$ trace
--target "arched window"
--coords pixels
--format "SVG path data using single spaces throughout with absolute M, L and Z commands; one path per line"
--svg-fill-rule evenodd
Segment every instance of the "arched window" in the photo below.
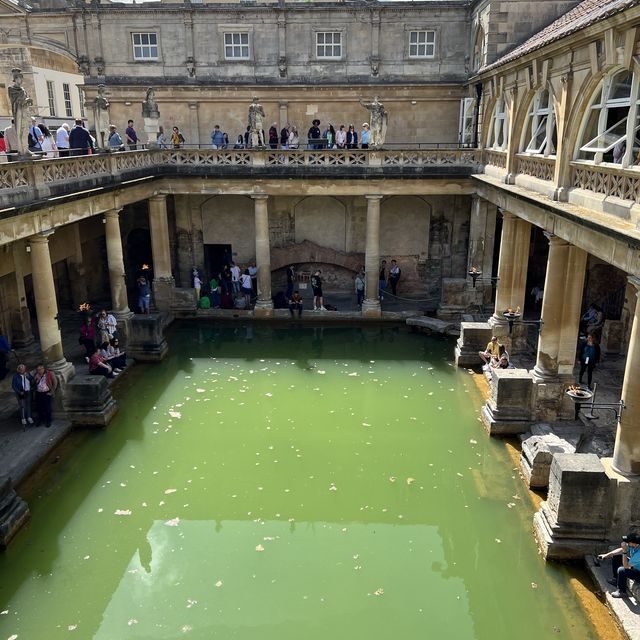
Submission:
M 490 129 L 488 139 L 488 147 L 490 148 L 502 150 L 506 149 L 508 142 L 508 136 L 509 120 L 504 99 L 500 96 L 496 102 L 490 123 Z
M 522 153 L 532 154 L 555 155 L 557 139 L 555 116 L 549 93 L 545 88 L 535 94 L 531 102 L 523 129 L 520 149 Z
M 624 70 L 605 77 L 593 98 L 584 120 L 578 155 L 579 159 L 592 160 L 597 163 L 608 162 L 627 165 L 632 163 L 640 148 L 640 141 L 638 134 L 640 128 L 639 109 L 640 100 L 639 91 L 639 78 Z
M 486 41 L 485 32 L 482 26 L 479 25 L 476 32 L 473 51 L 473 69 L 477 70 L 486 63 Z

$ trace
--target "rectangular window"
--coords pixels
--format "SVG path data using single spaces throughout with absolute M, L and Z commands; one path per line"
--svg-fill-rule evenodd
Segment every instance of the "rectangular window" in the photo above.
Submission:
M 241 32 L 239 33 L 224 33 L 225 59 L 235 59 L 246 60 L 250 58 L 249 43 L 249 33 L 245 32 Z
M 316 58 L 327 58 L 338 59 L 342 58 L 342 32 L 316 32 Z
M 427 30 L 422 30 L 420 31 L 410 31 L 409 44 L 409 57 L 414 58 L 431 58 L 435 57 L 435 39 L 436 35 L 435 31 Z
M 73 115 L 72 101 L 71 98 L 70 85 L 67 83 L 63 83 L 63 94 L 65 109 L 66 117 L 72 117 Z
M 133 51 L 134 60 L 158 60 L 158 41 L 156 33 L 132 33 Z
M 85 103 L 84 94 L 82 88 L 78 87 L 79 100 L 80 108 L 80 115 L 83 119 L 85 116 L 85 108 L 84 101 Z
M 459 124 L 459 135 L 460 145 L 466 147 L 472 146 L 475 135 L 475 107 L 476 101 L 472 98 L 464 98 L 461 102 Z
M 47 90 L 48 98 L 49 114 L 52 118 L 57 116 L 56 110 L 55 89 L 53 81 L 47 81 Z

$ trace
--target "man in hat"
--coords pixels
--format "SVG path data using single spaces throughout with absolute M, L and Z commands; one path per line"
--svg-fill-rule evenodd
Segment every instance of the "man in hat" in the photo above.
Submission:
M 598 555 L 598 560 L 603 560 L 608 558 L 612 558 L 612 564 L 613 578 L 608 579 L 608 583 L 618 587 L 616 590 L 610 594 L 614 598 L 627 597 L 627 579 L 640 580 L 640 535 L 632 532 L 622 537 L 621 546 L 605 554 Z
M 308 132 L 308 143 L 310 149 L 317 149 L 322 148 L 318 141 L 321 137 L 321 132 L 319 127 L 320 123 L 320 119 L 314 119 L 310 128 Z

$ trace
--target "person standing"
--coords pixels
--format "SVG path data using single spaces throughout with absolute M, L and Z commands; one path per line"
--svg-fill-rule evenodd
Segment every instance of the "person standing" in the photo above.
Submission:
M 221 149 L 225 147 L 225 142 L 224 133 L 220 130 L 220 126 L 216 124 L 211 134 L 212 149 Z
M 108 144 L 108 148 L 112 151 L 119 151 L 124 149 L 123 142 L 121 137 L 117 130 L 114 124 L 109 125 Z
M 381 262 L 379 274 L 379 293 L 380 301 L 384 300 L 384 294 L 386 287 L 387 278 L 386 269 L 386 260 L 382 260 Z
M 185 142 L 183 135 L 179 132 L 179 128 L 176 126 L 174 126 L 172 131 L 171 138 L 171 142 L 174 149 L 178 149 L 182 148 L 182 147 Z
M 346 147 L 349 149 L 356 149 L 358 144 L 358 137 L 357 133 L 353 124 L 351 124 L 346 134 Z
M 338 132 L 336 134 L 336 145 L 338 149 L 345 149 L 346 147 L 347 133 L 344 125 L 340 125 Z
M 36 398 L 36 407 L 38 414 L 39 425 L 44 422 L 45 427 L 48 428 L 52 426 L 52 404 L 58 384 L 56 378 L 52 372 L 45 368 L 45 364 L 38 364 L 36 370 L 34 377 L 34 382 Z
M 193 278 L 194 290 L 195 290 L 196 304 L 200 300 L 202 283 L 200 278 L 198 274 L 196 273 Z
M 117 320 L 111 313 L 107 313 L 106 309 L 102 309 L 98 316 L 97 324 L 100 331 L 100 343 L 107 342 L 114 338 L 117 333 Z
M 360 135 L 361 143 L 361 149 L 368 149 L 369 147 L 370 134 L 369 127 L 368 123 L 363 123 L 363 129 Z
M 299 137 L 297 129 L 295 126 L 292 126 L 289 133 L 288 144 L 288 148 L 295 150 L 299 148 Z
M 126 142 L 130 150 L 137 150 L 138 137 L 136 132 L 134 128 L 134 120 L 128 120 L 127 127 L 125 131 Z
M 357 300 L 357 305 L 361 309 L 365 294 L 365 287 L 366 281 L 364 268 L 361 268 L 357 274 L 355 278 L 355 289 Z
M 56 145 L 58 149 L 59 157 L 69 157 L 69 146 L 70 148 L 69 139 L 70 128 L 67 123 L 63 123 L 57 130 L 56 135 Z
M 291 299 L 293 292 L 294 283 L 295 277 L 295 272 L 294 267 L 291 265 L 286 268 L 286 279 L 287 285 L 285 295 L 286 299 L 289 300 Z
M 159 126 L 159 127 L 156 139 L 157 144 L 160 149 L 167 149 L 166 140 L 166 139 L 163 126 Z
M 311 278 L 311 282 L 312 290 L 314 298 L 314 311 L 320 310 L 325 312 L 326 310 L 323 304 L 323 296 L 322 285 L 321 270 L 317 270 Z
M 8 372 L 7 366 L 7 361 L 9 354 L 11 350 L 9 343 L 3 332 L 2 328 L 0 328 L 0 381 L 4 379 Z
M 287 124 L 281 129 L 280 136 L 280 144 L 282 149 L 284 150 L 288 149 L 289 135 L 290 131 L 289 130 L 289 125 Z
M 27 370 L 25 364 L 19 364 L 12 379 L 12 389 L 15 393 L 20 411 L 21 419 L 21 424 L 25 429 L 27 425 L 33 425 L 32 412 L 32 399 L 34 383 L 34 379 Z
M 232 291 L 234 296 L 240 294 L 240 285 L 241 269 L 234 263 L 236 262 L 231 262 L 231 266 L 230 270 L 231 276 Z
M 41 143 L 41 148 L 44 153 L 44 157 L 51 159 L 52 158 L 58 157 L 58 150 L 53 136 L 47 126 L 43 123 L 39 123 L 38 126 L 42 132 L 43 136 Z
M 319 141 L 321 137 L 321 132 L 319 127 L 320 123 L 320 119 L 313 119 L 312 125 L 309 129 L 308 134 L 308 139 L 309 149 L 317 149 L 321 148 Z
M 9 162 L 17 160 L 18 150 L 18 138 L 13 117 L 11 120 L 11 124 L 4 129 L 4 136 L 6 147 L 7 159 Z
M 94 148 L 93 141 L 87 129 L 83 127 L 83 123 L 81 119 L 77 119 L 74 126 L 69 135 L 69 145 L 71 150 L 71 154 L 75 156 L 84 155 L 88 155 L 90 149 L 93 153 Z
M 245 300 L 245 308 L 248 309 L 250 308 L 251 296 L 253 291 L 252 288 L 252 281 L 251 276 L 248 269 L 245 270 L 241 277 L 242 292 L 244 296 Z
M 592 389 L 592 380 L 593 372 L 600 359 L 600 347 L 595 341 L 594 335 L 589 334 L 585 343 L 582 348 L 579 358 L 580 362 L 579 383 L 582 383 L 582 381 L 585 371 L 587 372 L 587 378 L 588 388 Z
M 248 268 L 249 273 L 251 278 L 251 282 L 253 294 L 255 298 L 257 295 L 257 276 L 258 270 L 255 262 L 252 262 Z
M 28 147 L 30 151 L 34 152 L 38 152 L 42 151 L 41 143 L 43 139 L 43 134 L 41 130 L 37 125 L 35 117 L 31 117 L 31 125 L 29 129 L 28 136 Z
M 87 315 L 85 322 L 80 329 L 80 335 L 79 342 L 85 347 L 85 358 L 88 363 L 90 356 L 96 351 L 95 336 L 95 329 L 92 317 Z
M 269 145 L 271 149 L 277 149 L 278 145 L 278 136 L 277 123 L 274 122 L 270 128 L 268 133 L 269 139 Z
M 401 274 L 401 270 L 394 258 L 391 262 L 391 266 L 389 270 L 389 284 L 390 284 L 393 296 L 397 296 L 397 286 L 400 279 Z
M 144 276 L 140 276 L 137 280 L 138 294 L 138 305 L 140 309 L 140 313 L 145 314 L 149 314 L 150 298 L 150 290 L 148 282 Z

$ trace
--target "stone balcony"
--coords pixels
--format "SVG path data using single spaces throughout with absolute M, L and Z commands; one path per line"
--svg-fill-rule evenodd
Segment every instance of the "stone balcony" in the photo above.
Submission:
M 327 177 L 334 179 L 408 178 L 413 179 L 457 179 L 466 178 L 482 170 L 481 153 L 478 149 L 449 149 L 339 150 L 226 150 L 198 149 L 142 150 L 0 164 L 0 216 L 15 213 L 20 209 L 55 205 L 55 200 L 75 195 L 89 194 L 92 190 L 117 189 L 148 179 L 173 177 L 264 178 L 290 178 L 307 179 Z

